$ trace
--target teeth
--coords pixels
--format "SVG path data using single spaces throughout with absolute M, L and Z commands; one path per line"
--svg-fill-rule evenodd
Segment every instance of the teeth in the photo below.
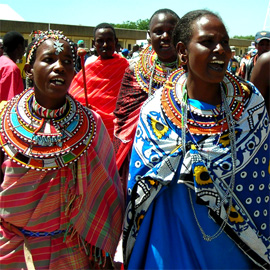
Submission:
M 55 84 L 60 85 L 64 83 L 64 80 L 62 78 L 59 78 L 51 80 L 55 82 Z
M 57 86 L 58 85 L 62 85 L 64 83 L 62 82 L 56 81 Z
M 224 61 L 214 60 L 215 61 L 211 61 L 210 63 L 215 64 L 224 64 Z

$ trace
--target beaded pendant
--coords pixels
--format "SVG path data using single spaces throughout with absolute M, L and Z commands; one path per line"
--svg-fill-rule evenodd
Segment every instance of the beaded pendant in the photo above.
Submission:
M 152 84 L 151 88 L 153 92 L 160 88 L 166 80 L 169 75 L 172 71 L 176 70 L 178 66 L 177 61 L 176 61 L 174 66 L 170 68 L 163 68 L 161 64 L 159 63 L 157 54 L 156 53 L 152 48 L 152 46 L 148 46 L 141 52 L 140 57 L 135 66 L 134 71 L 137 80 L 142 90 L 143 89 L 147 94 L 149 91 L 149 84 L 152 77 Z
M 162 109 L 167 116 L 174 125 L 181 129 L 183 120 L 181 103 L 183 99 L 185 84 L 186 84 L 187 74 L 183 69 L 178 69 L 170 75 L 164 86 L 161 101 Z M 222 106 L 218 106 L 214 109 L 210 109 L 206 110 L 197 108 L 191 105 L 189 105 L 187 109 L 187 122 L 189 131 L 194 134 L 200 134 L 204 135 L 217 134 L 227 131 L 228 127 L 225 114 L 222 111 Z M 237 121 L 242 115 L 244 107 L 244 103 L 248 95 L 248 92 L 244 85 L 240 83 L 236 77 L 227 71 L 221 85 L 225 92 L 226 98 L 230 108 L 233 118 Z
M 0 144 L 5 152 L 12 160 L 21 165 L 28 168 L 45 171 L 58 169 L 74 162 L 88 149 L 96 134 L 96 125 L 90 110 L 86 109 L 77 102 L 71 96 L 67 95 L 67 100 L 65 106 L 59 110 L 48 112 L 45 118 L 34 112 L 32 104 L 33 104 L 34 93 L 33 89 L 28 89 L 18 96 L 14 98 L 4 107 L 0 113 Z

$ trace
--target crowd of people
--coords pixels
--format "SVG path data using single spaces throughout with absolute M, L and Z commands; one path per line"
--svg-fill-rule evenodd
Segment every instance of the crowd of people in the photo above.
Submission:
M 108 23 L 99 23 L 94 30 L 94 46 L 91 55 L 86 55 L 84 40 L 74 43 L 59 30 L 37 31 L 27 49 L 24 67 L 28 87 L 24 87 L 17 61 L 25 52 L 23 35 L 14 31 L 8 32 L 0 43 L 0 93 L 0 261 L 1 269 L 214 269 L 270 269 L 270 153 L 269 90 L 270 32 L 260 30 L 255 37 L 256 54 L 241 63 L 230 46 L 227 30 L 220 16 L 208 10 L 192 10 L 180 18 L 173 10 L 163 8 L 153 13 L 149 21 L 149 45 L 142 49 L 139 45 L 134 46 L 132 54 L 126 49 L 119 50 L 119 44 L 114 27 Z

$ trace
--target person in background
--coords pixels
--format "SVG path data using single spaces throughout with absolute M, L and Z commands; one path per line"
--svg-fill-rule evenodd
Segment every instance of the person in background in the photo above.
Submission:
M 85 66 L 89 64 L 90 63 L 94 62 L 98 57 L 98 56 L 97 52 L 95 48 L 91 48 L 89 52 L 89 57 L 87 58 L 85 62 Z
M 251 57 L 247 63 L 244 62 L 240 67 L 238 74 L 238 76 L 239 76 L 246 80 L 250 81 L 251 75 L 253 69 L 256 64 L 258 57 L 259 57 L 264 53 L 270 51 L 270 32 L 268 31 L 264 31 L 264 30 L 256 33 L 255 38 L 255 47 L 257 51 L 257 53 Z
M 26 54 L 25 52 L 21 59 L 18 59 L 16 63 L 16 64 L 20 70 L 21 76 L 23 81 L 24 89 L 26 88 L 26 75 L 24 69 L 24 67 L 26 63 Z
M 1 269 L 112 269 L 114 256 L 122 229 L 122 224 L 124 205 L 123 194 L 115 161 L 113 146 L 101 118 L 98 114 L 83 106 L 67 93 L 74 74 L 74 66 L 76 57 L 73 43 L 59 31 L 51 30 L 44 32 L 40 31 L 35 40 L 27 58 L 26 71 L 35 85 L 5 104 L 0 113 L 0 146 L 5 155 L 0 161 L 2 175 L 0 193 L 0 259 Z
M 254 66 L 250 81 L 256 86 L 263 96 L 265 100 L 266 106 L 268 110 L 268 114 L 270 115 L 270 51 L 265 53 L 259 57 L 255 66 Z
M 81 69 L 82 68 L 81 65 L 81 60 L 80 56 L 77 56 L 76 61 L 75 67 L 75 71 L 78 73 Z M 85 44 L 83 40 L 79 40 L 77 44 L 77 50 L 81 48 L 85 49 Z M 89 56 L 88 54 L 85 54 L 84 59 L 84 64 L 85 62 Z
M 117 43 L 115 49 L 115 53 L 117 53 L 121 55 L 122 49 L 122 47 L 120 43 Z
M 86 98 L 89 105 L 95 111 L 99 113 L 109 133 L 111 140 L 113 140 L 114 122 L 113 124 L 114 117 L 113 112 L 115 108 L 117 98 L 125 70 L 129 64 L 128 60 L 116 53 L 115 52 L 116 45 L 118 41 L 113 26 L 107 23 L 101 23 L 94 28 L 94 39 L 95 47 L 99 56 L 97 60 L 85 66 L 87 98 L 85 97 L 83 72 L 81 71 L 76 75 L 72 82 L 69 92 L 72 96 L 82 104 L 86 106 Z
M 232 55 L 230 61 L 229 59 L 228 69 L 227 67 L 228 71 L 229 71 L 233 74 L 235 75 L 238 74 L 239 67 L 239 63 L 237 59 L 235 57 L 235 51 L 234 49 L 230 50 L 232 51 Z
M 138 44 L 134 44 L 133 46 L 131 59 L 138 59 L 140 52 L 140 46 Z
M 122 49 L 121 53 L 124 58 L 129 59 L 130 59 L 129 50 L 125 48 L 123 49 Z
M 270 269 L 270 248 L 269 198 L 270 178 L 269 166 L 270 154 L 270 130 L 269 119 L 262 95 L 251 83 L 241 80 L 226 70 L 231 56 L 228 33 L 221 18 L 210 10 L 194 10 L 184 15 L 180 20 L 173 35 L 173 40 L 183 67 L 172 73 L 163 87 L 155 92 L 142 106 L 130 161 L 130 177 L 128 183 L 128 194 L 123 236 L 124 260 L 126 269 Z
M 3 39 L 0 39 L 0 58 L 3 54 Z
M 139 116 L 141 106 L 146 99 L 162 86 L 166 79 L 172 71 L 178 68 L 179 63 L 176 51 L 172 43 L 172 33 L 175 26 L 179 20 L 179 16 L 173 11 L 169 9 L 159 9 L 150 18 L 148 34 L 151 40 L 151 45 L 147 46 L 141 53 L 137 61 L 131 61 L 129 67 L 126 69 L 121 86 L 114 113 L 115 117 L 115 127 L 114 134 L 115 136 L 113 141 L 116 154 L 117 163 L 123 183 L 124 190 L 126 190 L 126 186 L 128 175 L 128 167 L 131 149 Z
M 9 100 L 24 90 L 23 80 L 21 74 L 20 70 L 16 64 L 17 60 L 21 59 L 23 56 L 25 51 L 24 42 L 24 37 L 19 33 L 15 31 L 7 32 L 3 38 L 3 54 L 0 58 L 0 102 L 4 100 Z

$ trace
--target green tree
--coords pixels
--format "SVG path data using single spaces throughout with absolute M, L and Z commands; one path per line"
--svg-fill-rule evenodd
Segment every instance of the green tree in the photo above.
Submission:
M 233 38 L 238 39 L 244 39 L 254 41 L 255 40 L 255 36 L 250 35 L 248 36 L 239 36 L 235 35 L 237 36 L 233 36 Z
M 112 24 L 115 28 L 133 29 L 140 30 L 148 30 L 149 20 L 150 19 L 140 20 L 142 19 L 135 21 L 137 22 L 126 21 L 122 23 Z

